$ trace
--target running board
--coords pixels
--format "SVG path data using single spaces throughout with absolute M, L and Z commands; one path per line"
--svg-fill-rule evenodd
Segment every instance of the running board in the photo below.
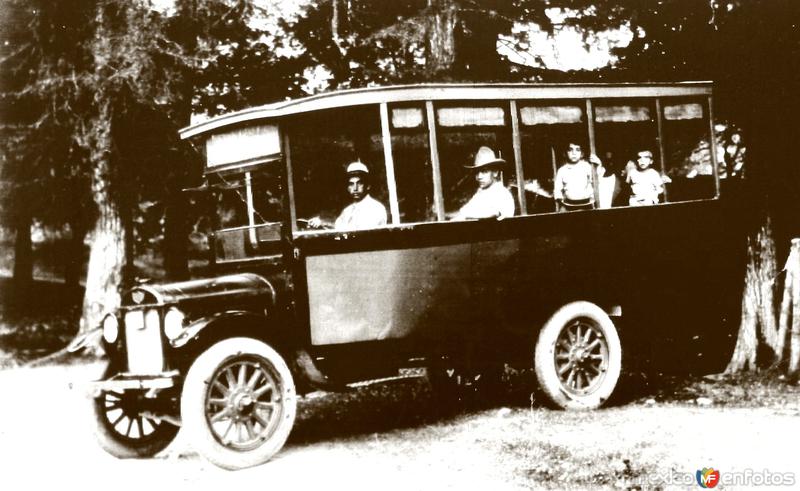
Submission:
M 356 382 L 347 384 L 347 387 L 354 388 L 364 387 L 380 383 L 401 380 L 426 377 L 428 371 L 424 368 L 409 368 L 407 369 L 400 369 L 398 375 L 394 376 Z

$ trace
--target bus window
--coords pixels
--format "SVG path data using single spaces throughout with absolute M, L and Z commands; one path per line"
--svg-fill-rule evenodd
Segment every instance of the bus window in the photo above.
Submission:
M 452 107 L 438 107 L 437 112 L 439 157 L 445 214 L 448 218 L 453 218 L 474 194 L 478 188 L 475 172 L 465 166 L 473 166 L 475 156 L 480 147 L 488 147 L 498 156 L 507 162 L 502 167 L 500 178 L 505 186 L 516 181 L 516 175 L 511 138 L 506 109 L 499 106 L 456 106 Z M 519 205 L 515 203 L 515 208 L 519 211 Z
M 283 204 L 282 197 L 284 193 L 282 186 L 282 181 L 278 172 L 280 165 L 278 161 L 270 163 L 264 170 L 252 173 L 251 182 L 254 201 L 253 213 L 256 224 L 274 224 L 274 227 L 257 227 L 256 234 L 258 242 L 280 240 L 279 225 L 283 215 Z
M 243 176 L 224 178 L 220 176 L 220 183 L 216 186 L 217 192 L 216 197 L 217 212 L 220 228 L 225 229 L 244 226 L 248 225 L 248 210 L 247 197 L 248 193 Z
M 420 105 L 412 107 L 393 107 L 390 114 L 391 130 L 391 142 L 400 219 L 401 223 L 436 221 L 436 216 L 428 131 L 425 123 L 424 108 Z
M 520 131 L 527 212 L 531 214 L 551 212 L 555 211 L 555 204 L 553 198 L 553 183 L 558 167 L 564 163 L 566 146 L 571 139 L 584 145 L 587 135 L 585 114 L 583 102 L 565 101 L 554 104 L 540 105 L 524 105 L 520 107 Z
M 603 164 L 603 175 L 598 176 L 600 187 L 599 197 L 601 207 L 635 204 L 655 204 L 664 200 L 663 185 L 655 186 L 664 170 L 658 160 L 658 130 L 655 107 L 651 101 L 598 101 L 594 106 L 594 120 L 596 151 Z M 651 158 L 637 159 L 640 153 Z M 650 192 L 643 193 L 644 187 L 653 188 Z M 642 185 L 647 181 L 647 186 Z
M 276 252 L 273 244 L 280 240 L 280 230 L 282 215 L 282 194 L 279 164 L 275 161 L 264 164 L 260 164 L 258 168 L 234 174 L 216 174 L 210 179 L 216 192 L 216 203 L 220 229 L 215 232 L 216 242 L 215 254 L 218 260 L 233 260 Z
M 388 195 L 378 106 L 359 106 L 300 115 L 293 119 L 288 128 L 296 214 L 300 231 L 310 228 L 334 228 L 335 222 L 342 212 L 352 201 L 348 188 L 347 167 L 354 162 L 362 162 L 369 171 L 365 179 L 368 183 L 367 195 L 378 202 L 388 211 Z
M 663 99 L 663 131 L 666 172 L 672 182 L 668 185 L 669 201 L 682 201 L 715 197 L 716 189 L 709 142 L 709 128 L 707 106 L 702 100 L 677 100 Z

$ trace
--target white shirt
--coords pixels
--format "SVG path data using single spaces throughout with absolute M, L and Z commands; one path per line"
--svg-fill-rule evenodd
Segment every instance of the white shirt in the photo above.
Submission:
M 485 189 L 479 188 L 473 196 L 460 210 L 454 219 L 485 218 L 498 217 L 504 218 L 514 216 L 515 204 L 513 196 L 507 188 L 499 181 L 496 181 Z
M 335 222 L 335 229 L 340 230 L 361 230 L 381 227 L 387 224 L 387 213 L 385 208 L 381 203 L 367 194 L 362 200 L 351 204 L 345 207 Z
M 554 198 L 557 200 L 564 200 L 564 199 L 576 201 L 587 200 L 594 201 L 594 193 L 592 183 L 592 164 L 584 160 L 581 160 L 575 163 L 567 163 L 563 165 L 558 169 L 554 185 Z
M 629 170 L 627 180 L 631 187 L 631 196 L 628 203 L 633 206 L 658 204 L 659 196 L 663 191 L 663 181 L 660 175 L 655 169 L 649 168 L 640 171 L 637 167 Z

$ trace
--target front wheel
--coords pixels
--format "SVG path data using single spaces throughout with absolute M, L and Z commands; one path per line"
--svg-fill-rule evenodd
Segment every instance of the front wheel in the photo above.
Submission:
M 293 379 L 284 359 L 273 349 L 261 341 L 249 338 L 232 338 L 218 342 L 198 357 L 189 370 L 185 379 L 181 402 L 181 414 L 184 427 L 199 453 L 216 465 L 228 469 L 240 469 L 265 463 L 283 446 L 292 428 L 296 412 L 296 397 Z
M 603 406 L 614 390 L 620 377 L 622 352 L 620 341 L 616 328 L 607 314 L 598 306 L 590 302 L 581 301 L 568 304 L 561 308 L 546 322 L 539 335 L 534 354 L 534 366 L 538 383 L 548 401 L 561 409 L 591 409 Z
M 102 448 L 111 455 L 120 458 L 134 458 L 151 457 L 167 447 L 176 438 L 179 427 L 151 415 L 164 409 L 170 403 L 166 400 L 145 398 L 145 390 L 107 390 L 92 399 L 92 406 L 95 425 L 95 437 Z M 113 374 L 109 367 L 105 372 L 103 380 Z

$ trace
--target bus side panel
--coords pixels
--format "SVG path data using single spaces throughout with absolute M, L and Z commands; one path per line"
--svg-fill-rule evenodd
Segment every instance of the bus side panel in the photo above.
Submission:
M 527 358 L 541 325 L 556 309 L 573 300 L 589 300 L 608 310 L 621 308 L 624 345 L 628 356 L 633 355 L 668 370 L 712 371 L 718 369 L 734 333 L 742 271 L 741 234 L 731 228 L 718 202 L 711 201 L 642 208 L 624 208 L 582 213 L 569 213 L 512 220 L 510 234 L 519 237 L 519 254 L 506 270 L 511 284 L 497 291 L 500 316 L 493 329 L 510 328 L 511 349 L 522 340 L 527 344 L 521 355 Z M 512 244 L 515 240 L 492 243 L 497 246 Z M 682 360 L 680 367 L 674 365 L 677 358 Z
M 433 330 L 444 330 L 461 322 L 458 313 L 464 311 L 470 299 L 469 276 L 470 244 L 453 245 L 412 249 L 371 251 L 311 256 L 306 260 L 311 340 L 313 345 L 339 344 L 407 337 L 424 325 Z

